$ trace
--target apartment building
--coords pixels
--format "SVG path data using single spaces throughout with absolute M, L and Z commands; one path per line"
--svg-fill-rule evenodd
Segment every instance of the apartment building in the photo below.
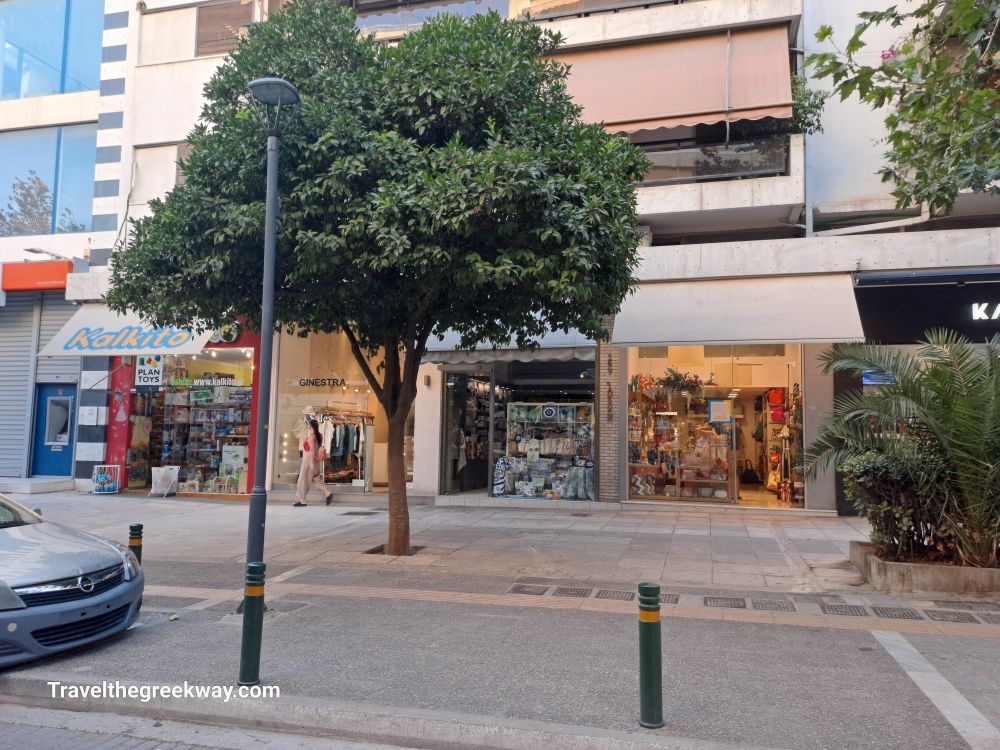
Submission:
M 573 332 L 548 334 L 531 353 L 512 349 L 457 351 L 452 338 L 430 343 L 406 446 L 411 496 L 441 502 L 524 506 L 573 501 L 631 502 L 683 508 L 713 505 L 834 512 L 839 508 L 834 475 L 805 479 L 802 455 L 839 388 L 859 387 L 820 373 L 816 360 L 830 342 L 865 339 L 902 344 L 915 342 L 929 325 L 950 325 L 979 336 L 996 323 L 970 319 L 970 307 L 1000 254 L 996 200 L 962 195 L 951 217 L 931 217 L 919 208 L 900 212 L 877 175 L 883 115 L 854 102 L 830 101 L 823 114 L 823 134 L 797 131 L 795 83 L 818 26 L 831 23 L 843 39 L 869 1 L 806 3 L 801 0 L 671 0 L 659 3 L 605 0 L 427 3 L 356 0 L 360 28 L 387 40 L 405 33 L 437 12 L 523 14 L 565 36 L 560 58 L 571 65 L 570 90 L 590 117 L 644 149 L 653 165 L 638 189 L 639 220 L 646 228 L 638 290 L 609 322 L 610 342 L 593 342 Z M 93 213 L 90 274 L 70 274 L 68 297 L 90 303 L 80 313 L 96 317 L 118 228 L 182 179 L 176 166 L 202 104 L 200 91 L 246 24 L 265 19 L 274 3 L 255 1 L 106 0 L 106 15 L 122 26 L 104 32 L 104 57 L 98 118 L 98 152 Z M 166 352 L 152 382 L 136 357 L 83 357 L 101 370 L 108 425 L 88 432 L 84 454 L 77 450 L 76 475 L 83 486 L 101 461 L 121 467 L 122 486 L 147 487 L 159 465 L 177 465 L 183 490 L 241 495 L 249 484 L 251 408 L 257 382 L 255 337 L 236 329 Z M 278 339 L 272 381 L 268 482 L 274 488 L 293 485 L 298 467 L 298 435 L 308 414 L 350 437 L 352 450 L 329 463 L 326 479 L 339 494 L 380 492 L 386 480 L 387 425 L 342 336 L 318 334 L 305 339 L 281 335 Z M 188 400 L 194 384 L 227 390 L 195 411 Z M 216 411 L 230 419 L 220 434 Z M 895 31 L 885 30 L 884 47 L 891 46 Z
M 80 414 L 88 421 L 83 433 L 96 424 L 98 415 L 88 402 L 80 413 L 80 358 L 36 356 L 75 310 L 65 297 L 66 278 L 72 270 L 84 270 L 92 236 L 99 229 L 118 229 L 99 214 L 99 196 L 108 195 L 114 184 L 99 178 L 102 101 L 115 95 L 115 87 L 102 83 L 102 72 L 115 64 L 115 48 L 104 41 L 121 25 L 121 17 L 105 16 L 103 0 L 0 0 L 0 489 L 27 489 L 27 477 L 41 477 L 35 488 L 59 488 L 71 476 Z

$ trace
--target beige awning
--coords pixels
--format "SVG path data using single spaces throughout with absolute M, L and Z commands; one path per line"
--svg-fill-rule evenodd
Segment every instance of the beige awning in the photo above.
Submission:
M 828 343 L 865 340 L 850 274 L 817 275 L 751 278 L 641 284 L 633 295 L 627 298 L 615 320 L 612 343 L 622 346 L 641 346 L 770 343 Z
M 450 330 L 440 338 L 432 337 L 428 341 L 427 350 L 423 357 L 424 362 L 443 364 L 476 364 L 494 362 L 572 361 L 576 360 L 593 361 L 595 356 L 595 342 L 573 328 L 568 332 L 550 331 L 535 340 L 537 348 L 529 350 L 518 349 L 512 340 L 505 347 L 495 348 L 489 343 L 481 342 L 470 350 L 460 349 L 460 335 Z
M 604 122 L 610 132 L 626 132 L 721 122 L 727 120 L 751 120 L 765 117 L 788 118 L 792 116 L 791 76 L 787 25 L 778 25 L 697 36 L 674 38 L 622 46 L 560 52 L 556 57 L 571 67 L 568 82 L 569 93 L 584 110 L 583 116 L 588 122 Z

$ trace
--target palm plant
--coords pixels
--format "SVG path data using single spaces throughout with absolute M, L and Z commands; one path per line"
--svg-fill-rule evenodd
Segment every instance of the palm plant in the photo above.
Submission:
M 818 437 L 807 452 L 807 469 L 812 474 L 873 452 L 906 468 L 923 500 L 931 506 L 942 527 L 934 532 L 951 540 L 956 558 L 964 565 L 997 567 L 1000 536 L 1000 334 L 985 344 L 974 344 L 960 335 L 947 330 L 931 330 L 915 353 L 872 344 L 836 344 L 822 356 L 825 372 L 847 372 L 872 374 L 886 385 L 862 391 L 852 391 L 837 397 L 832 416 L 823 423 Z

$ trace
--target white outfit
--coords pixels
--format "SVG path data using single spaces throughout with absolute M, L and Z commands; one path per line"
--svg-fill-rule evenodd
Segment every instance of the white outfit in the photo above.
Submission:
M 297 501 L 304 503 L 310 490 L 314 488 L 319 489 L 324 496 L 328 493 L 323 483 L 323 462 L 317 460 L 315 456 L 319 446 L 315 445 L 315 436 L 311 435 L 307 440 L 311 446 L 309 451 L 304 450 L 304 440 L 302 446 L 302 458 L 297 485 Z

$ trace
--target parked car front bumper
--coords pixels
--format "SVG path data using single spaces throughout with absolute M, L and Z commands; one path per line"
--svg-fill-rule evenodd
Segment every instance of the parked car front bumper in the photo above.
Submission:
M 55 604 L 0 611 L 0 668 L 9 666 L 101 640 L 127 629 L 138 617 L 144 586 L 144 576 L 141 569 L 137 576 L 105 592 L 88 598 Z

